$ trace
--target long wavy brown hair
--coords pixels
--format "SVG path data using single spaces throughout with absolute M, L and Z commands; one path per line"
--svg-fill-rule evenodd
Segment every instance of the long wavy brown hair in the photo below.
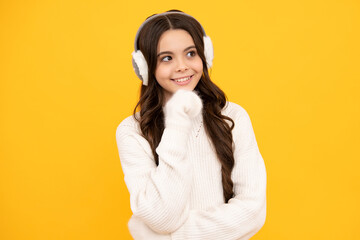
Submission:
M 155 72 L 157 61 L 157 47 L 160 36 L 166 31 L 172 29 L 181 29 L 186 31 L 192 36 L 197 52 L 202 60 L 203 64 L 203 73 L 201 78 L 195 89 L 203 101 L 203 121 L 206 133 L 211 140 L 216 151 L 217 157 L 221 164 L 222 181 L 224 198 L 226 203 L 234 196 L 233 183 L 231 179 L 231 173 L 234 166 L 233 144 L 232 131 L 234 124 L 233 120 L 221 113 L 226 103 L 226 97 L 223 91 L 212 82 L 209 76 L 204 54 L 203 31 L 201 25 L 193 18 L 184 14 L 178 14 L 179 10 L 171 10 L 172 14 L 161 15 L 150 20 L 144 25 L 139 34 L 137 45 L 138 49 L 142 52 L 148 64 L 149 75 L 148 86 L 142 85 L 141 89 L 140 98 L 134 110 L 134 116 L 139 123 L 143 135 L 150 145 L 157 166 L 159 162 L 159 158 L 155 150 L 159 144 L 164 130 L 164 112 L 163 114 L 164 93 L 162 88 L 155 79 Z M 140 107 L 140 117 L 136 118 L 135 112 Z

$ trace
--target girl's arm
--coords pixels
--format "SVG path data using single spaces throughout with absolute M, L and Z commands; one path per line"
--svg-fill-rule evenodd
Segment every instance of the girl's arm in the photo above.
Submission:
M 172 239 L 205 239 L 209 240 L 214 239 L 236 239 L 243 240 L 248 239 L 256 233 L 264 224 L 266 213 L 266 173 L 264 163 L 261 155 L 259 151 L 249 116 L 244 109 L 235 104 L 238 112 L 234 118 L 235 126 L 233 133 L 235 148 L 234 152 L 235 164 L 232 175 L 235 197 L 230 199 L 228 203 L 204 211 L 196 210 L 191 210 L 185 223 L 176 231 L 172 235 Z
M 126 184 L 130 194 L 130 202 L 132 211 L 135 217 L 143 222 L 156 232 L 163 233 L 169 233 L 174 231 L 181 226 L 188 216 L 189 209 L 187 204 L 191 186 L 192 174 L 191 169 L 190 160 L 186 158 L 186 149 L 187 141 L 192 124 L 191 123 L 193 118 L 201 113 L 202 105 L 200 98 L 195 93 L 187 91 L 177 91 L 164 107 L 165 121 L 165 129 L 160 143 L 156 150 L 159 157 L 159 165 L 156 166 L 149 144 L 141 134 L 139 129 L 133 119 L 129 118 L 121 123 L 117 129 L 116 136 L 119 153 Z

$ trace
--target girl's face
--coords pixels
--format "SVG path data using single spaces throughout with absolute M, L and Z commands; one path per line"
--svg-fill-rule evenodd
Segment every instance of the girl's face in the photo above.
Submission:
M 168 30 L 162 34 L 159 40 L 157 48 L 157 64 L 155 72 L 155 78 L 164 91 L 166 100 L 179 89 L 192 90 L 196 87 L 202 75 L 203 69 L 203 64 L 201 59 L 197 52 L 194 42 L 190 34 L 184 30 L 177 29 L 175 30 Z

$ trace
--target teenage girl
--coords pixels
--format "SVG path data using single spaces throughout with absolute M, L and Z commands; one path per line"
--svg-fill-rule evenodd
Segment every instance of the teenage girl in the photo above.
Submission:
M 266 214 L 266 173 L 264 163 L 257 144 L 248 114 L 240 105 L 226 101 L 225 93 L 211 81 L 208 71 L 212 64 L 213 52 L 211 41 L 198 21 L 185 13 L 174 10 L 151 16 L 141 25 L 136 36 L 133 63 L 136 74 L 142 81 L 140 99 L 135 109 L 139 107 L 140 111 L 125 119 L 117 128 L 116 136 L 119 153 L 126 184 L 130 194 L 130 203 L 133 214 L 128 224 L 130 232 L 134 239 L 204 239 L 208 240 L 249 239 L 263 226 Z

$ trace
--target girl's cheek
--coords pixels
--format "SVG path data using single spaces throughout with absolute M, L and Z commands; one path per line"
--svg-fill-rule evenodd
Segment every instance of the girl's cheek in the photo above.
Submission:
M 201 71 L 202 73 L 203 69 L 203 64 L 201 59 L 199 57 L 199 61 L 197 63 L 197 67 L 198 71 Z

